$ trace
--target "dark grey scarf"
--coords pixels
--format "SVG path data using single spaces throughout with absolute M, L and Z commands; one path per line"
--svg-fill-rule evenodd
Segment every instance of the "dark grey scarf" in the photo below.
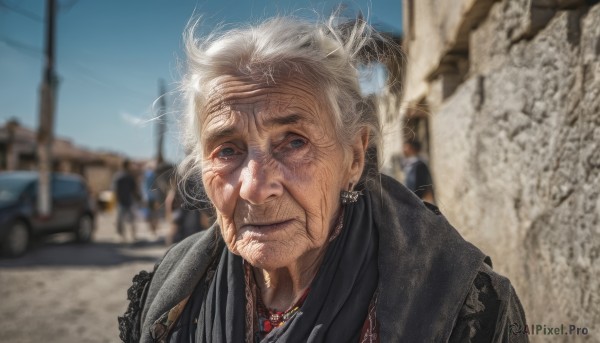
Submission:
M 365 321 L 369 305 L 377 286 L 378 273 L 377 264 L 377 232 L 371 219 L 370 196 L 368 192 L 358 203 L 346 205 L 344 212 L 343 229 L 338 237 L 329 244 L 322 264 L 315 278 L 311 284 L 308 296 L 300 310 L 283 326 L 270 333 L 262 342 L 358 342 L 361 329 Z M 197 286 L 180 319 L 180 323 L 171 336 L 170 342 L 243 342 L 245 338 L 246 303 L 244 289 L 244 274 L 241 258 L 224 249 L 214 276 L 211 281 L 204 280 Z
M 328 248 L 327 255 L 301 312 L 280 331 L 276 330 L 267 339 L 283 342 L 308 341 L 357 342 L 358 333 L 367 313 L 368 304 L 376 288 L 379 292 L 377 308 L 377 318 L 380 325 L 380 341 L 385 342 L 409 341 L 413 342 L 446 341 L 449 337 L 462 304 L 485 257 L 477 248 L 462 239 L 443 217 L 428 208 L 411 192 L 391 178 L 381 175 L 379 180 L 369 185 L 358 203 L 346 211 L 343 233 Z M 201 303 L 198 341 L 223 342 L 242 342 L 244 338 L 245 299 L 243 295 L 244 284 L 242 263 L 239 258 L 226 252 L 222 240 L 214 241 L 215 227 L 199 236 L 193 236 L 172 249 L 157 269 L 149 289 L 143 312 L 142 342 L 150 342 L 149 332 L 153 323 L 163 314 L 197 289 L 198 284 L 207 280 L 207 271 L 214 258 L 215 249 L 223 254 L 216 272 L 207 287 L 207 297 Z M 376 260 L 378 268 L 371 267 Z

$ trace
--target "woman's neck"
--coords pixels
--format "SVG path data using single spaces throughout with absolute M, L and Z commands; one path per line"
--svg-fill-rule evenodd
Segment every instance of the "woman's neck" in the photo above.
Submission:
M 258 268 L 253 268 L 255 279 L 263 302 L 267 308 L 279 311 L 286 311 L 296 303 L 302 296 L 310 285 L 318 270 L 324 254 L 320 252 L 312 252 L 313 256 L 307 256 L 301 260 L 305 263 L 297 262 L 290 266 L 269 270 Z

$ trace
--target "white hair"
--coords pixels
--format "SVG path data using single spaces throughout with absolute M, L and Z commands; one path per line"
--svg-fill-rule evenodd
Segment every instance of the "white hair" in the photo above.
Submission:
M 333 117 L 336 137 L 347 150 L 360 132 L 366 128 L 369 132 L 369 151 L 380 151 L 381 129 L 377 113 L 361 94 L 357 67 L 363 60 L 360 55 L 366 50 L 373 52 L 373 37 L 378 34 L 361 18 L 340 24 L 337 16 L 332 16 L 326 23 L 313 23 L 293 17 L 276 17 L 254 26 L 248 26 L 200 37 L 196 36 L 197 21 L 189 25 L 184 34 L 187 57 L 187 68 L 182 87 L 186 109 L 183 128 L 185 132 L 184 139 L 187 156 L 178 166 L 183 179 L 200 177 L 203 159 L 200 135 L 202 129 L 201 124 L 207 102 L 216 85 L 216 79 L 224 75 L 237 76 L 248 76 L 263 81 L 274 82 L 276 76 L 298 73 L 315 85 L 317 94 L 324 94 L 328 108 Z

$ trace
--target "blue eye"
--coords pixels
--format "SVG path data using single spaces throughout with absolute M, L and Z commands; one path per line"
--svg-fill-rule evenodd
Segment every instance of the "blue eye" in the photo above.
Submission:
M 232 156 L 236 154 L 236 150 L 230 147 L 225 147 L 218 152 L 218 157 L 223 158 L 231 157 Z
M 298 149 L 306 145 L 306 142 L 302 139 L 295 139 L 291 141 L 290 140 L 289 144 L 291 148 Z

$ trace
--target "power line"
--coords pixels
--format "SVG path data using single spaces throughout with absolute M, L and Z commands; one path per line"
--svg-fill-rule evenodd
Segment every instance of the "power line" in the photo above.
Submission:
M 44 21 L 43 20 L 40 16 L 35 13 L 13 5 L 9 4 L 2 0 L 0 0 L 0 7 L 2 7 L 21 15 L 35 21 L 42 23 Z
M 136 96 L 140 99 L 145 99 L 152 98 L 152 95 L 141 92 L 126 85 L 107 76 L 97 72 L 78 61 L 73 61 L 69 63 L 65 63 L 65 70 L 69 70 L 74 73 L 83 78 L 92 81 L 98 85 L 109 88 L 120 88 L 120 89 Z
M 25 17 L 40 23 L 43 23 L 43 18 L 36 13 L 22 8 L 6 2 L 5 0 L 0 0 L 0 7 L 7 9 Z M 63 4 L 59 4 L 57 10 L 67 12 L 71 10 L 78 2 L 80 0 L 67 0 Z
M 41 48 L 26 44 L 9 38 L 3 37 L 0 36 L 0 42 L 4 43 L 10 47 L 18 51 L 34 57 L 40 57 L 42 54 L 42 50 Z
M 108 78 L 100 73 L 96 72 L 83 64 L 83 63 L 77 61 L 73 61 L 68 63 L 64 63 L 63 68 L 77 75 L 83 79 L 86 79 L 107 88 L 120 88 L 120 89 L 136 96 L 140 99 L 147 99 L 152 97 L 152 95 L 141 92 L 113 79 Z M 42 57 L 43 53 L 41 48 L 30 45 L 4 37 L 0 36 L 0 41 L 17 51 L 31 57 L 38 58 Z
M 70 1 L 65 1 L 65 3 L 61 4 L 58 5 L 58 10 L 60 11 L 64 11 L 68 12 L 69 11 L 77 4 L 79 0 L 68 0 Z
M 131 88 L 122 83 L 106 77 L 85 66 L 77 61 L 74 63 L 65 63 L 64 68 L 73 72 L 84 79 L 87 79 L 99 85 L 109 88 L 119 88 L 142 99 L 147 99 L 150 95 Z M 39 58 L 43 56 L 43 52 L 42 48 L 34 46 L 2 36 L 0 36 L 0 41 L 18 52 L 35 58 Z M 27 17 L 33 20 L 43 22 L 42 18 L 38 16 L 34 13 L 15 6 L 6 2 L 5 0 L 0 0 L 0 8 L 4 8 Z M 57 9 L 61 11 L 69 11 L 77 4 L 79 0 L 65 0 L 62 4 L 58 4 Z

